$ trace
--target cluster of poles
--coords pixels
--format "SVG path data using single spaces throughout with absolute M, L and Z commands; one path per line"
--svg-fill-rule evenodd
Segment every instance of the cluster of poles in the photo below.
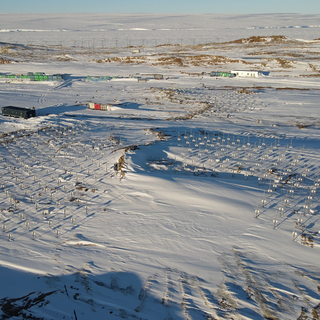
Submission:
M 90 139 L 90 126 L 84 123 L 79 123 L 73 126 L 57 125 L 18 137 L 9 137 L 10 141 L 2 141 L 0 145 L 1 153 L 0 159 L 1 163 L 0 169 L 1 175 L 0 189 L 1 203 L 0 221 L 3 232 L 7 235 L 9 240 L 17 239 L 23 233 L 22 229 L 27 230 L 34 239 L 42 236 L 50 230 L 54 232 L 57 237 L 81 220 L 95 213 L 101 205 L 92 200 L 100 191 L 106 189 L 108 185 L 106 178 L 113 174 L 112 160 L 117 154 L 112 152 L 122 142 L 114 139 Z
M 294 221 L 294 238 L 306 232 L 306 221 L 311 219 L 316 213 L 317 193 L 319 189 L 320 179 L 319 168 L 317 161 L 308 156 L 304 146 L 298 149 L 293 147 L 292 141 L 276 138 L 262 138 L 251 136 L 246 137 L 222 132 L 207 132 L 200 130 L 192 131 L 186 131 L 178 135 L 172 155 L 176 164 L 176 170 L 224 178 L 235 178 L 245 180 L 251 180 L 250 183 L 255 183 L 260 186 L 263 191 L 263 199 L 256 204 L 255 211 L 256 219 L 267 212 L 276 208 L 276 216 L 273 220 L 273 228 L 278 228 L 290 216 Z M 299 234 L 296 229 L 301 230 Z M 298 215 L 298 220 L 294 220 Z

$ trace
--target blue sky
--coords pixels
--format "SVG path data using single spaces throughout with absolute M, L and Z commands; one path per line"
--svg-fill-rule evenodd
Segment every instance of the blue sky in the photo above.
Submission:
M 320 0 L 246 0 L 7 0 L 9 1 L 1 0 L 0 12 L 3 13 L 235 13 L 297 13 L 320 14 Z

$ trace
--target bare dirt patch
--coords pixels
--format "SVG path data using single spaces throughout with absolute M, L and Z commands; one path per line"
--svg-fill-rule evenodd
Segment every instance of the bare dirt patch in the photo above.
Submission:
M 242 44 L 255 43 L 278 43 L 287 42 L 289 39 L 287 37 L 279 35 L 279 36 L 274 35 L 272 36 L 254 36 L 247 38 L 243 38 L 236 40 L 228 42 L 226 43 L 238 43 Z
M 117 172 L 120 177 L 119 179 L 122 180 L 124 178 L 125 174 L 125 173 L 124 169 L 126 164 L 125 161 L 125 154 L 123 154 L 119 159 L 117 163 L 114 164 L 114 168 Z
M 0 64 L 8 64 L 12 63 L 12 61 L 7 59 L 1 58 L 0 59 Z
M 318 74 L 312 74 L 306 75 L 308 74 L 299 75 L 302 77 L 311 77 L 309 78 L 316 77 L 320 77 L 320 73 L 316 73 Z
M 220 65 L 234 63 L 245 62 L 235 59 L 231 59 L 223 56 L 217 55 L 190 55 L 183 54 L 185 55 L 173 55 L 169 53 L 167 54 L 162 54 L 150 56 L 144 56 L 134 57 L 130 56 L 122 57 L 112 57 L 105 59 L 94 59 L 95 62 L 100 63 L 109 63 L 132 64 L 145 64 L 149 63 L 154 66 L 176 66 L 180 67 L 199 66 L 203 66 Z
M 304 91 L 308 91 L 311 89 L 305 88 L 298 88 L 286 87 L 282 87 L 284 88 L 278 87 L 280 88 L 276 88 L 276 90 L 293 90 Z

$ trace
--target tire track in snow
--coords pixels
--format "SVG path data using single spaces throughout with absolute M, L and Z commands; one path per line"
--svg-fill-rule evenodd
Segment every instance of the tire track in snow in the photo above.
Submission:
M 218 315 L 216 311 L 220 307 L 212 305 L 214 304 L 209 301 L 208 297 L 205 292 L 201 287 L 201 281 L 198 277 L 194 276 L 181 272 L 179 281 L 180 285 L 180 289 L 182 294 L 182 301 L 181 305 L 187 319 L 197 319 L 201 316 L 207 319 L 217 319 Z M 211 300 L 215 300 L 213 296 Z M 210 296 L 211 294 L 209 290 Z
M 201 280 L 197 277 L 175 269 L 166 268 L 164 269 L 165 283 L 165 287 L 162 300 L 162 304 L 168 309 L 168 313 L 170 317 L 169 311 L 175 306 L 180 307 L 186 320 L 196 319 L 200 316 L 209 319 L 217 319 L 218 317 L 216 310 L 220 307 L 214 305 L 215 300 L 213 296 L 209 299 L 210 291 L 206 292 L 201 286 Z
M 71 87 L 73 83 L 73 81 L 74 80 L 71 79 L 63 81 L 63 83 L 59 83 L 56 87 L 53 88 L 53 90 L 59 90 L 67 87 Z
M 162 299 L 162 304 L 165 304 L 163 305 L 168 306 L 168 271 L 166 267 L 164 270 L 165 284 L 165 288 Z
M 320 288 L 319 283 L 319 270 L 306 270 L 292 266 L 261 260 L 255 255 L 249 254 L 238 248 L 233 248 L 233 254 L 225 253 L 218 259 L 222 266 L 222 271 L 224 275 L 224 279 L 217 293 L 221 300 L 219 304 L 222 310 L 217 312 L 219 316 L 224 317 L 233 315 L 240 318 L 244 317 L 248 317 L 256 319 L 309 319 L 314 318 L 314 315 L 320 315 L 319 304 L 320 299 L 319 296 Z M 290 282 L 285 282 L 288 276 Z M 279 268 L 273 268 L 276 264 Z
M 267 286 L 265 285 L 269 282 L 265 280 L 265 275 L 259 275 L 259 277 L 255 276 L 253 272 L 251 272 L 251 268 L 245 260 L 247 260 L 240 251 L 234 249 L 234 254 L 235 260 L 238 266 L 240 271 L 246 279 L 246 283 L 248 286 L 249 297 L 251 293 L 253 297 L 260 309 L 261 314 L 264 318 L 271 319 L 278 319 L 277 312 L 273 307 L 274 301 L 271 300 L 269 295 L 267 291 Z
M 218 313 L 221 317 L 232 314 L 237 317 L 242 318 L 241 317 L 237 310 L 240 303 L 242 299 L 246 299 L 248 304 L 252 306 L 249 308 L 255 311 L 257 309 L 253 302 L 251 298 L 251 291 L 249 287 L 245 288 L 246 283 L 242 273 L 236 263 L 233 257 L 229 253 L 225 253 L 219 257 L 218 260 L 222 266 L 222 272 L 224 276 L 223 282 L 220 285 L 217 292 L 217 298 L 219 298 L 219 306 L 221 307 Z
M 137 312 L 141 312 L 145 305 L 145 300 L 146 300 L 148 296 L 148 292 L 150 288 L 150 281 L 154 279 L 154 275 L 148 277 L 140 291 L 139 295 L 139 299 L 141 302 L 139 306 L 134 310 Z
M 44 105 L 47 100 L 46 99 L 47 94 L 44 94 L 40 96 L 38 100 L 38 104 L 40 105 Z
M 179 281 L 179 286 L 182 299 L 181 306 L 183 312 L 185 316 L 186 320 L 192 320 L 192 319 L 189 314 L 187 309 L 188 303 L 184 288 L 183 282 L 181 281 Z

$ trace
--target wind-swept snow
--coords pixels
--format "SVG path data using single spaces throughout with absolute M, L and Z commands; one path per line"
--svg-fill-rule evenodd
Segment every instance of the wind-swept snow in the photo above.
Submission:
M 135 15 L 81 15 L 49 16 L 45 21 L 38 15 L 26 17 L 8 15 L 1 46 L 1 56 L 10 63 L 2 64 L 1 73 L 23 74 L 34 72 L 65 75 L 62 82 L 39 82 L 1 77 L 0 104 L 36 108 L 37 117 L 25 120 L 0 116 L 0 266 L 1 272 L 0 319 L 303 319 L 316 319 L 320 316 L 319 299 L 320 275 L 318 252 L 320 244 L 319 203 L 320 168 L 319 133 L 319 43 L 314 40 L 318 16 L 284 15 L 257 16 L 179 15 L 175 16 Z M 210 71 L 229 71 L 233 69 L 265 71 L 265 75 L 257 78 L 236 78 L 209 77 Z M 96 39 L 94 46 L 80 45 L 84 38 L 97 34 L 104 38 L 106 30 L 119 39 L 118 47 Z M 88 109 L 88 103 L 110 105 L 107 111 Z M 22 40 L 19 33 L 5 30 L 24 30 L 24 36 L 35 30 L 45 30 Z M 201 41 L 215 30 L 219 33 L 219 41 Z M 111 76 L 111 80 L 93 81 L 86 76 Z M 188 44 L 166 40 L 188 36 Z M 143 32 L 146 40 L 143 45 L 135 43 Z M 141 52 L 133 53 L 133 46 L 140 46 Z M 162 74 L 164 79 L 156 80 L 154 74 Z

